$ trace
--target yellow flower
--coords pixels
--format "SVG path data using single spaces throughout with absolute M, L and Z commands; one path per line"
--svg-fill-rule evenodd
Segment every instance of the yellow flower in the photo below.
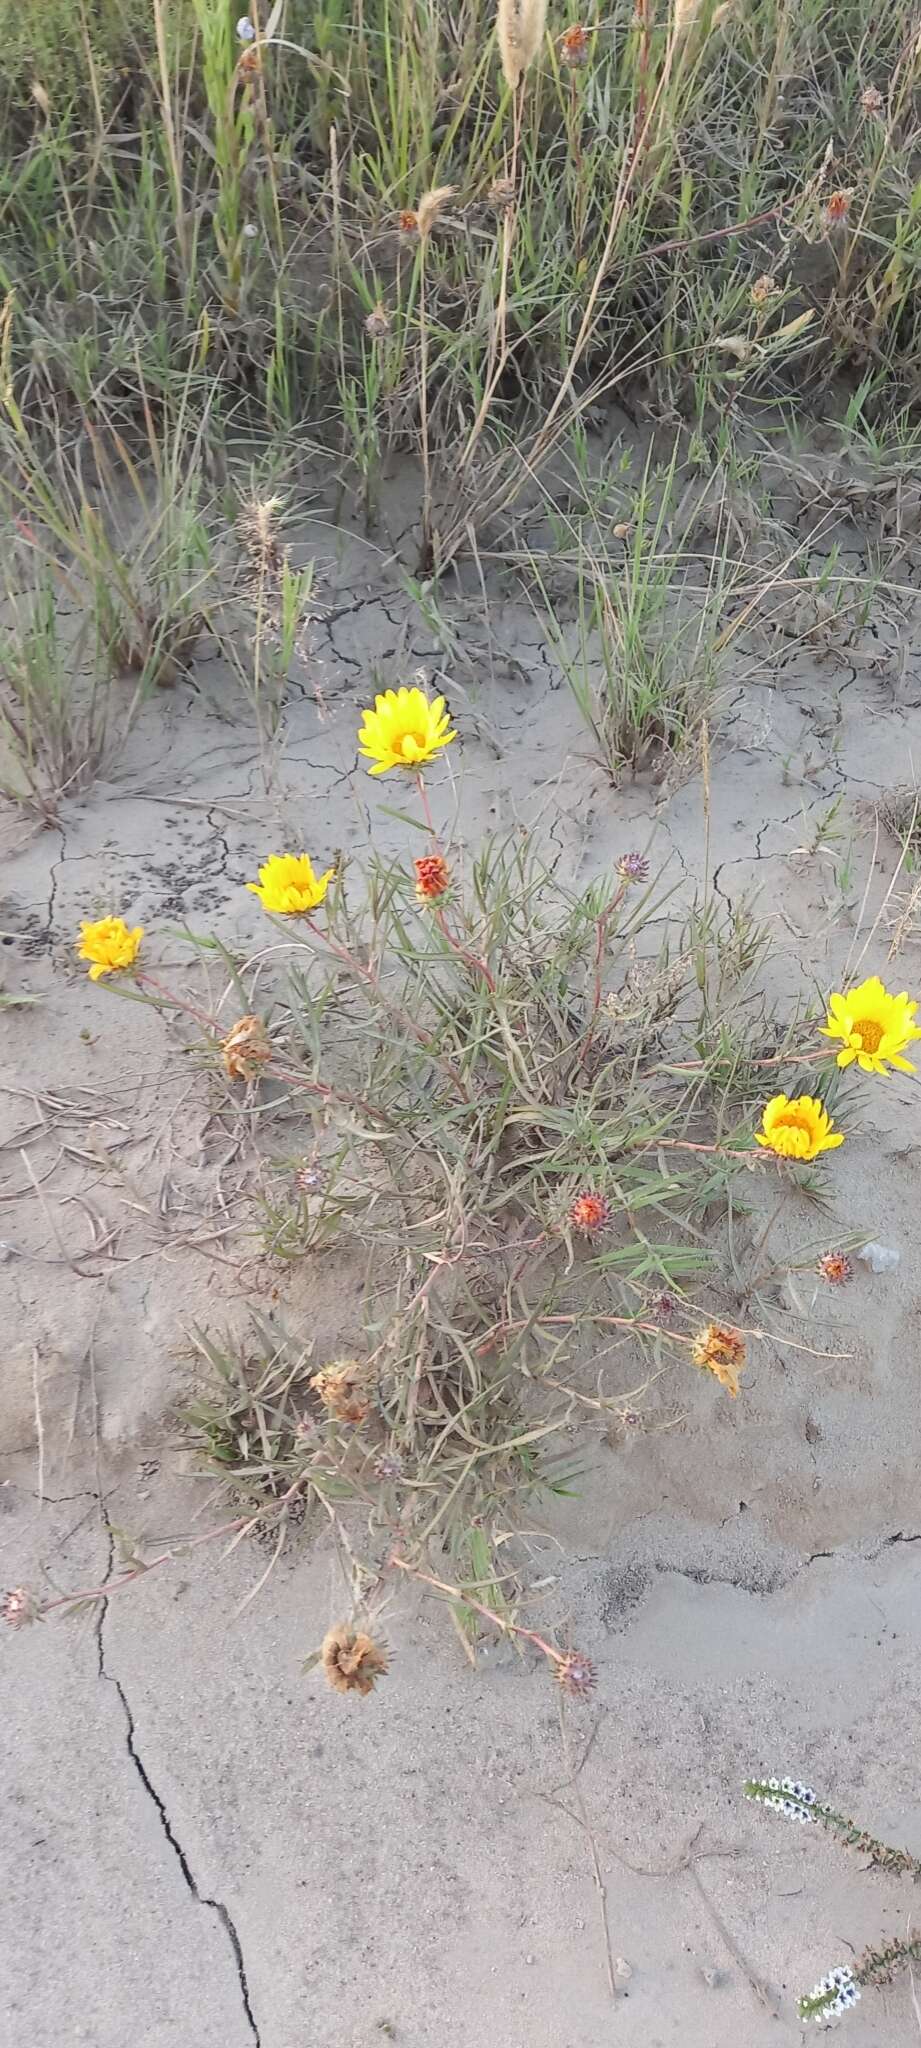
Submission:
M 259 869 L 259 881 L 246 883 L 247 889 L 256 895 L 266 910 L 282 915 L 296 916 L 308 913 L 322 902 L 335 872 L 332 867 L 320 876 L 315 875 L 309 855 L 272 855 Z
M 89 978 L 96 981 L 106 974 L 130 968 L 135 961 L 143 935 L 143 927 L 128 928 L 121 917 L 107 917 L 94 922 L 81 922 L 81 937 L 77 957 L 90 961 Z
M 830 996 L 826 1026 L 820 1027 L 821 1035 L 842 1041 L 843 1048 L 837 1055 L 837 1066 L 844 1068 L 856 1060 L 863 1071 L 885 1075 L 888 1065 L 910 1073 L 915 1071 L 913 1064 L 902 1056 L 907 1045 L 921 1037 L 921 1031 L 913 1023 L 919 1004 L 909 1000 L 906 991 L 894 996 L 887 991 L 878 977 L 873 976 L 846 993 L 834 993 Z
M 734 1398 L 738 1397 L 740 1374 L 745 1364 L 746 1349 L 743 1334 L 730 1326 L 711 1323 L 699 1330 L 694 1340 L 692 1351 L 693 1362 L 702 1369 L 709 1370 Z
M 772 1098 L 765 1106 L 762 1119 L 762 1129 L 755 1134 L 757 1143 L 782 1157 L 807 1161 L 815 1159 L 821 1152 L 838 1147 L 844 1142 L 844 1133 L 834 1132 L 831 1117 L 820 1100 L 804 1095 L 792 1100 L 781 1094 Z
M 359 751 L 375 764 L 370 768 L 370 774 L 381 774 L 396 766 L 414 770 L 435 757 L 438 752 L 456 738 L 442 696 L 430 701 L 421 689 L 403 687 L 397 691 L 389 690 L 376 696 L 373 710 L 363 712 L 364 723 L 359 733 Z

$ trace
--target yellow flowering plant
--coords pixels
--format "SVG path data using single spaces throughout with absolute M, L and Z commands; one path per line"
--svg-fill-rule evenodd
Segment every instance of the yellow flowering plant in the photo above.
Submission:
M 889 1066 L 904 1072 L 915 1073 L 914 1064 L 903 1056 L 907 1047 L 921 1037 L 921 1030 L 915 1024 L 918 1002 L 910 1000 L 906 992 L 892 996 L 877 976 L 872 976 L 845 993 L 834 993 L 830 996 L 826 1024 L 819 1027 L 822 1036 L 842 1044 L 836 1058 L 839 1068 L 846 1068 L 855 1062 L 864 1072 L 885 1075 Z
M 126 971 L 132 967 L 137 957 L 144 931 L 142 926 L 129 928 L 121 917 L 109 916 L 96 921 L 81 922 L 78 957 L 92 963 L 89 968 L 89 979 L 97 981 L 107 974 Z
M 316 875 L 309 855 L 271 855 L 258 869 L 258 882 L 247 882 L 246 888 L 256 896 L 266 910 L 282 916 L 304 916 L 322 904 L 335 873 L 334 868 L 329 868 L 321 875 Z
M 442 695 L 431 700 L 420 687 L 403 687 L 397 690 L 389 689 L 375 697 L 373 708 L 364 710 L 359 739 L 359 752 L 372 763 L 369 772 L 376 776 L 397 767 L 415 771 L 434 758 L 456 738 Z
M 761 1130 L 755 1133 L 757 1144 L 781 1157 L 803 1161 L 812 1161 L 823 1152 L 840 1146 L 844 1141 L 844 1133 L 835 1131 L 830 1114 L 819 1099 L 804 1095 L 791 1099 L 784 1094 L 777 1094 L 768 1101 L 763 1112 Z

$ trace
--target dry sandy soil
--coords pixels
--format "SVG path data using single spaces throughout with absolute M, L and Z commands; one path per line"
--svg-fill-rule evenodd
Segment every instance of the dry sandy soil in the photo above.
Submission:
M 860 1090 L 861 1118 L 827 1171 L 831 1213 L 790 1202 L 789 1247 L 863 1234 L 900 1248 L 897 1274 L 857 1273 L 841 1292 L 778 1289 L 740 1401 L 685 1372 L 629 1449 L 586 1431 L 570 1445 L 583 1472 L 577 1497 L 537 1513 L 524 1551 L 530 1615 L 595 1658 L 600 1680 L 591 1705 L 561 1722 L 545 1670 L 489 1645 L 472 1672 L 438 1609 L 401 1593 L 386 1614 L 393 1672 L 370 1701 L 340 1699 L 299 1666 L 347 1601 L 335 1558 L 321 1542 L 286 1555 L 243 1616 L 236 1611 L 265 1564 L 258 1549 L 195 1553 L 78 1618 L 3 1636 L 4 2001 L 13 2048 L 301 2048 L 371 2048 L 374 2042 L 504 2048 L 755 2048 L 800 2038 L 793 1997 L 879 1932 L 904 1933 L 916 1908 L 911 1885 L 865 1874 L 824 1839 L 749 1808 L 739 1789 L 749 1773 L 800 1775 L 884 1837 L 921 1851 L 921 1444 L 918 1087 L 906 1076 Z M 382 552 L 315 521 L 303 538 L 317 557 L 320 606 L 309 669 L 295 681 L 268 791 L 248 716 L 220 664 L 202 658 L 191 683 L 150 702 L 117 764 L 40 835 L 11 815 L 4 824 L 2 985 L 40 1004 L 2 1010 L 3 1579 L 52 1595 L 105 1577 L 116 1531 L 170 1543 L 209 1514 L 207 1483 L 188 1474 L 174 1418 L 192 1375 L 184 1333 L 241 1322 L 247 1301 L 292 1285 L 253 1246 L 250 1202 L 257 1161 L 213 1123 L 207 1080 L 176 1048 L 158 1015 L 93 988 L 72 958 L 77 920 L 114 908 L 146 925 L 158 961 L 179 957 L 169 926 L 263 940 L 259 908 L 241 887 L 267 852 L 304 843 L 318 856 L 402 843 L 355 754 L 356 713 L 370 682 L 447 674 L 463 741 L 455 782 L 433 778 L 434 800 L 470 847 L 486 829 L 534 821 L 570 877 L 601 873 L 625 847 L 646 844 L 686 896 L 703 869 L 700 777 L 610 786 L 546 651 L 530 604 L 497 586 L 487 621 L 473 581 L 441 599 L 469 662 L 448 666 Z M 711 864 L 715 888 L 731 903 L 753 888 L 773 938 L 764 981 L 771 996 L 838 985 L 849 961 L 921 990 L 918 943 L 888 962 L 897 889 L 862 954 L 899 856 L 867 814 L 921 754 L 921 656 L 912 656 L 909 594 L 898 622 L 809 641 L 804 619 L 737 649 L 713 735 Z M 361 1277 L 323 1262 L 298 1276 L 298 1310 L 330 1344 L 356 1328 Z M 921 2026 L 907 1977 L 844 2022 L 855 2048 L 909 2048 Z M 844 562 L 865 568 L 865 537 L 838 523 Z M 605 1965 L 604 1915 L 617 1972 L 612 1996 Z

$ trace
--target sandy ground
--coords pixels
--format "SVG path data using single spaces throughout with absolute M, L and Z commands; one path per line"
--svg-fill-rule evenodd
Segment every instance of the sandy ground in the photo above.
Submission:
M 2 1638 L 2 1684 L 9 1757 L 1 1794 L 8 1855 L 0 1949 L 12 2048 L 366 2047 L 390 2039 L 410 2048 L 581 2048 L 588 2042 L 634 2048 L 748 2048 L 800 2038 L 792 1998 L 878 1933 L 904 1933 L 916 1908 L 910 1885 L 863 1874 L 822 1838 L 749 1808 L 739 1790 L 749 1773 L 801 1775 L 884 1837 L 921 1851 L 921 1693 L 918 1090 L 907 1077 L 862 1093 L 860 1125 L 829 1167 L 830 1213 L 790 1203 L 789 1248 L 863 1232 L 901 1249 L 897 1275 L 858 1274 L 839 1295 L 784 1294 L 737 1405 L 693 1374 L 663 1397 L 660 1427 L 619 1448 L 587 1432 L 571 1444 L 583 1472 L 578 1497 L 539 1512 L 525 1552 L 534 1616 L 595 1658 L 600 1680 L 590 1706 L 561 1716 L 545 1672 L 494 1646 L 471 1672 L 439 1612 L 403 1594 L 386 1616 L 394 1668 L 371 1702 L 340 1700 L 299 1666 L 346 1601 L 337 1563 L 322 1544 L 285 1557 L 242 1618 L 235 1613 L 265 1563 L 259 1552 L 197 1553 L 79 1617 Z M 0 1012 L 2 1039 L 3 1579 L 52 1595 L 106 1576 L 117 1531 L 169 1543 L 209 1512 L 206 1486 L 186 1473 L 174 1417 L 190 1379 L 187 1328 L 239 1323 L 247 1302 L 288 1283 L 253 1248 L 253 1150 L 227 1154 L 202 1075 L 177 1055 L 158 1016 L 93 989 L 72 960 L 77 920 L 115 908 L 148 926 L 160 962 L 179 957 L 170 926 L 260 939 L 259 908 L 240 886 L 269 851 L 305 843 L 318 855 L 402 843 L 355 755 L 356 710 L 375 683 L 448 675 L 464 747 L 433 799 L 470 846 L 488 829 L 535 822 L 569 875 L 589 876 L 645 841 L 686 896 L 704 863 L 700 779 L 610 787 L 523 598 L 497 590 L 487 621 L 472 582 L 441 600 L 465 657 L 452 668 L 379 552 L 318 526 L 305 535 L 318 557 L 321 604 L 308 671 L 295 681 L 270 787 L 230 676 L 205 657 L 188 686 L 151 701 L 117 765 L 41 835 L 11 815 L 4 823 L 1 982 L 41 1003 Z M 866 805 L 907 777 L 921 748 L 921 668 L 905 611 L 901 641 L 887 622 L 833 648 L 778 631 L 738 648 L 713 740 L 711 873 L 728 904 L 754 889 L 772 934 L 766 992 L 834 986 L 849 959 L 920 991 L 918 943 L 887 963 L 897 888 L 863 958 L 856 913 L 869 876 L 865 934 L 885 897 L 898 850 L 869 824 Z M 921 2026 L 905 1977 L 845 2022 L 855 2048 L 909 2048 Z M 355 1276 L 300 1275 L 299 1308 L 332 1343 L 356 1317 Z M 844 559 L 865 567 L 864 538 L 841 528 Z

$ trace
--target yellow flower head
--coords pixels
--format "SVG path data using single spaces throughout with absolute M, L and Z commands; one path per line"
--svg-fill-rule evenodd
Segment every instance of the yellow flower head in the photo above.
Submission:
M 272 855 L 259 869 L 259 881 L 246 883 L 247 889 L 256 895 L 266 910 L 282 915 L 295 916 L 309 913 L 323 901 L 336 870 L 330 868 L 321 876 L 316 876 L 309 855 Z
M 821 1152 L 838 1147 L 844 1142 L 844 1134 L 834 1131 L 830 1114 L 817 1098 L 801 1096 L 792 1100 L 781 1094 L 774 1097 L 764 1106 L 761 1130 L 755 1134 L 757 1143 L 782 1157 L 806 1161 L 814 1160 Z
M 837 1065 L 843 1069 L 856 1060 L 862 1071 L 886 1075 L 887 1065 L 911 1073 L 915 1071 L 913 1064 L 902 1056 L 907 1045 L 921 1037 L 921 1030 L 913 1024 L 919 1003 L 909 1000 L 906 991 L 892 996 L 875 975 L 845 993 L 834 993 L 830 996 L 826 1025 L 819 1028 L 823 1036 L 843 1042 L 837 1057 Z
M 121 917 L 107 917 L 94 922 L 81 922 L 81 936 L 77 957 L 90 961 L 89 978 L 96 981 L 106 974 L 128 969 L 134 964 L 143 935 L 143 927 L 128 928 Z
M 693 1362 L 702 1369 L 709 1370 L 734 1399 L 739 1393 L 740 1374 L 745 1364 L 746 1350 L 743 1334 L 731 1326 L 711 1323 L 702 1328 L 695 1337 L 692 1350 Z
M 380 774 L 397 767 L 416 770 L 456 738 L 442 696 L 430 701 L 421 689 L 404 687 L 397 691 L 389 690 L 376 696 L 373 710 L 365 710 L 359 737 L 359 751 L 374 764 L 370 769 L 370 774 Z

